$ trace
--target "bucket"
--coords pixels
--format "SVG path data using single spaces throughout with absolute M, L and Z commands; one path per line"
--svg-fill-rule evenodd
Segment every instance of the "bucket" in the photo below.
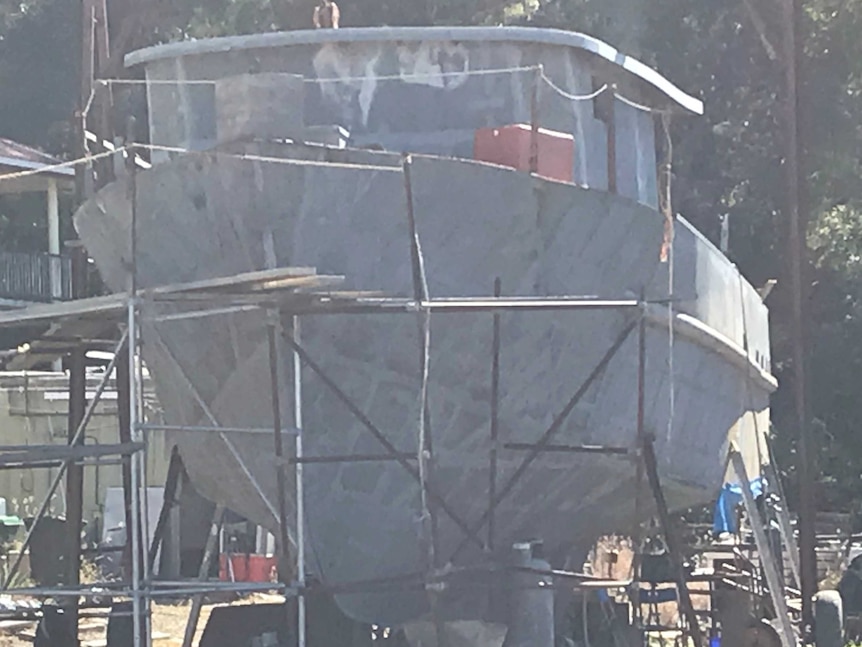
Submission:
M 220 567 L 219 570 L 219 578 L 223 581 L 246 582 L 249 576 L 249 559 L 247 555 L 241 554 L 226 554 L 222 553 L 219 558 Z
M 267 582 L 274 581 L 274 577 L 277 567 L 277 559 L 274 557 L 268 557 L 264 555 L 250 555 L 248 559 L 248 582 Z

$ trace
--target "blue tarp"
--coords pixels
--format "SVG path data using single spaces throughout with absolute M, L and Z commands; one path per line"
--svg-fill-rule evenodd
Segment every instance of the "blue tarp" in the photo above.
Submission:
M 715 507 L 713 529 L 716 534 L 728 532 L 734 534 L 737 530 L 735 508 L 743 502 L 741 485 L 735 484 L 725 484 L 720 493 Z M 756 498 L 763 494 L 763 479 L 759 477 L 749 484 L 752 495 Z

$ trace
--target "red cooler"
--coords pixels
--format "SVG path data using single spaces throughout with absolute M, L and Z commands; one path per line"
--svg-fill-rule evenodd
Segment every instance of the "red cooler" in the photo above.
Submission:
M 254 554 L 249 556 L 248 567 L 248 582 L 267 582 L 274 581 L 276 577 L 277 561 L 275 557 L 268 557 L 264 555 L 256 555 Z
M 220 580 L 225 581 L 244 582 L 248 581 L 249 573 L 249 556 L 242 554 L 226 554 L 222 553 L 219 558 L 220 565 L 219 574 Z
M 476 131 L 474 138 L 474 159 L 530 172 L 532 128 L 524 123 L 499 127 L 484 128 Z M 574 179 L 574 159 L 575 149 L 573 135 L 540 128 L 536 135 L 538 154 L 538 176 L 571 183 Z

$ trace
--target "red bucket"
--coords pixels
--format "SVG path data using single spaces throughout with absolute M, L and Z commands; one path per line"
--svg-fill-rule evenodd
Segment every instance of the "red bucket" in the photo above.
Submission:
M 242 554 L 221 554 L 219 559 L 220 563 L 219 576 L 222 581 L 244 582 L 249 581 L 249 556 Z
M 250 555 L 248 559 L 248 582 L 269 582 L 276 580 L 277 562 L 276 557 L 269 557 L 262 555 Z

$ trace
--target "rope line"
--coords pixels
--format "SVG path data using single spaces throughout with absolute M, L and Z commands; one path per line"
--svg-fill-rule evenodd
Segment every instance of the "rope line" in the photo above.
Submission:
M 107 79 L 102 78 L 94 80 L 96 84 L 107 86 L 120 85 L 128 85 L 132 86 L 137 85 L 168 85 L 172 86 L 185 85 L 215 85 L 216 81 L 212 80 L 204 80 L 196 79 L 186 80 L 180 79 L 172 80 L 150 79 Z
M 100 159 L 127 151 L 129 147 L 124 146 L 115 150 L 103 152 L 98 154 L 85 156 L 80 158 L 46 166 L 35 169 L 31 169 L 0 175 L 0 182 L 14 180 L 44 173 L 48 173 L 65 168 L 72 168 L 82 164 L 87 164 Z
M 210 156 L 224 157 L 246 161 L 271 164 L 333 168 L 358 169 L 397 173 L 402 173 L 401 169 L 395 166 L 379 166 L 332 162 L 271 157 L 261 155 L 223 152 L 215 150 L 207 150 L 203 151 L 177 147 L 152 144 L 135 143 L 99 153 L 34 169 L 29 169 L 0 175 L 0 183 L 51 172 L 66 168 L 72 168 L 115 155 L 124 154 L 131 150 L 138 149 L 187 155 Z
M 584 95 L 576 95 L 568 92 L 562 89 L 557 85 L 543 72 L 542 77 L 543 81 L 553 90 L 561 96 L 571 101 L 583 101 L 592 100 L 598 97 L 608 90 L 611 86 L 607 83 L 592 93 Z
M 436 78 L 446 78 L 468 76 L 483 76 L 507 74 L 523 72 L 535 71 L 542 66 L 523 66 L 521 67 L 497 68 L 443 72 L 416 73 L 385 75 L 370 75 L 346 77 L 329 77 L 313 79 L 303 79 L 307 83 L 336 83 L 340 82 L 372 80 L 388 81 L 409 79 Z
M 540 65 L 503 68 L 496 68 L 456 71 L 447 72 L 443 71 L 437 72 L 378 75 L 345 76 L 341 77 L 307 78 L 302 79 L 306 83 L 333 83 L 372 80 L 381 81 L 391 81 L 409 79 L 428 79 L 470 76 L 482 76 L 506 74 L 533 71 L 541 68 Z M 96 83 L 104 85 L 167 85 L 171 86 L 186 85 L 213 85 L 218 81 L 197 79 L 187 80 L 178 79 L 174 80 L 162 79 L 97 79 Z
M 412 79 L 426 79 L 497 75 L 544 70 L 542 65 L 443 72 L 435 72 L 383 75 L 369 75 L 315 78 L 303 78 L 304 83 L 321 84 L 371 80 L 382 81 L 394 81 Z M 584 95 L 577 95 L 564 90 L 542 71 L 541 77 L 546 84 L 562 97 L 572 101 L 584 101 L 593 100 L 609 90 L 613 90 L 616 98 L 627 105 L 641 111 L 654 114 L 668 114 L 673 112 L 667 109 L 654 108 L 630 99 L 619 93 L 616 84 L 605 84 L 594 92 Z M 188 79 L 101 79 L 93 81 L 97 84 L 109 86 L 114 85 L 174 86 L 189 85 L 200 85 L 211 86 L 216 84 L 216 80 Z
M 396 166 L 370 165 L 320 161 L 321 160 L 307 160 L 273 157 L 253 154 L 224 152 L 216 150 L 195 150 L 177 147 L 148 144 L 135 144 L 134 147 L 155 151 L 200 156 L 212 156 L 229 158 L 243 161 L 292 166 L 336 168 L 370 170 L 397 173 L 402 173 L 402 169 Z
M 299 160 L 248 154 L 193 150 L 179 147 L 137 143 L 122 147 L 35 169 L 29 169 L 0 175 L 0 182 L 9 181 L 87 164 L 117 154 L 123 154 L 135 148 L 176 154 L 199 155 L 217 155 L 230 158 L 254 162 L 299 166 L 357 168 L 369 170 L 400 173 L 401 169 L 394 166 L 371 166 L 313 160 Z M 558 95 L 570 101 L 592 101 L 611 89 L 614 93 L 615 98 L 627 105 L 641 111 L 664 116 L 669 115 L 672 111 L 650 107 L 631 100 L 619 93 L 615 84 L 604 84 L 594 92 L 584 95 L 577 95 L 564 90 L 545 74 L 541 65 L 449 72 L 378 76 L 361 76 L 317 79 L 304 79 L 309 83 L 332 83 L 374 79 L 382 81 L 416 78 L 434 78 L 462 76 L 478 76 L 540 71 L 540 78 Z M 216 81 L 204 80 L 145 80 L 123 79 L 95 79 L 94 83 L 104 85 L 213 85 Z M 84 119 L 93 104 L 95 92 L 91 93 L 82 113 Z

